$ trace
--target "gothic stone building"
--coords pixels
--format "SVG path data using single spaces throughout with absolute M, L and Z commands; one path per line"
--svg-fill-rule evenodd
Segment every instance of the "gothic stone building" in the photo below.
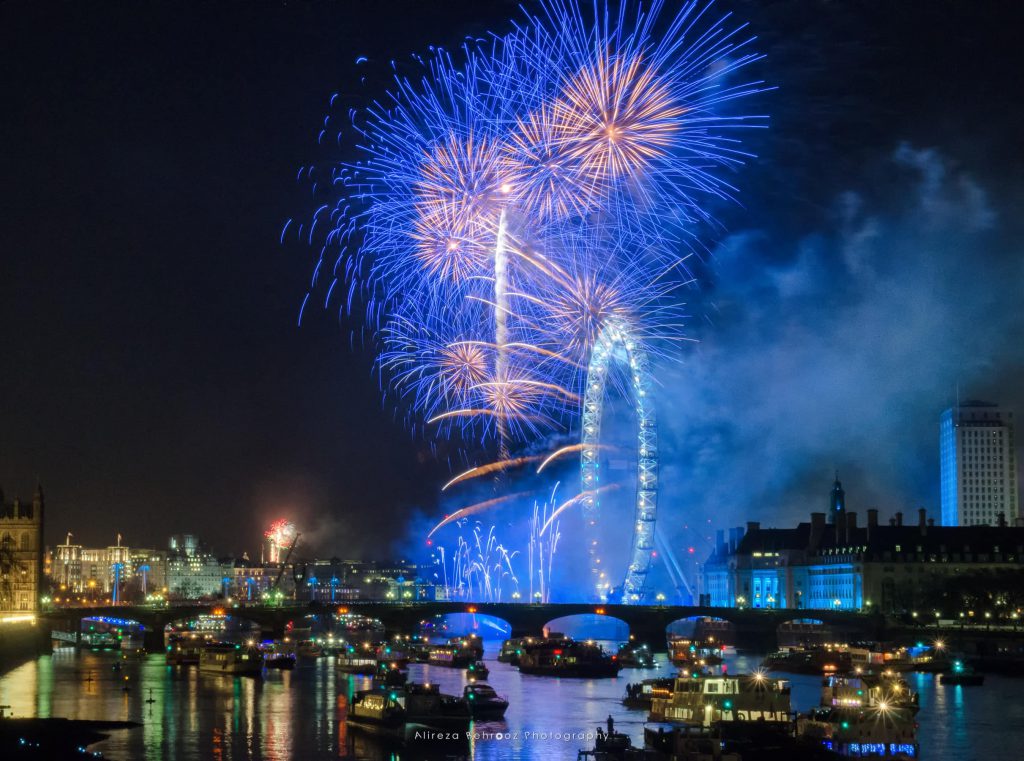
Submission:
M 40 581 L 42 577 L 44 500 L 41 487 L 38 486 L 31 502 L 23 502 L 16 497 L 8 503 L 0 489 L 0 613 L 38 613 L 40 596 Z

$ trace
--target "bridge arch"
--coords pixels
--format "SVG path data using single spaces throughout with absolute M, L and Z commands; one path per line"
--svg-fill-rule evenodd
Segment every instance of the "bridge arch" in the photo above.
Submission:
M 513 628 L 511 623 L 502 617 L 488 613 L 472 611 L 463 611 L 459 612 L 439 613 L 421 621 L 418 628 L 421 635 L 429 637 L 461 637 L 475 634 L 485 640 L 503 640 L 511 637 Z
M 588 639 L 624 642 L 629 639 L 630 629 L 628 622 L 615 616 L 603 613 L 586 612 L 564 615 L 544 623 L 543 632 L 546 636 L 555 633 L 564 634 L 574 639 Z
M 692 615 L 671 621 L 665 628 L 665 632 L 667 640 L 678 639 L 685 639 L 723 645 L 736 645 L 736 625 L 730 620 L 721 616 L 699 615 Z

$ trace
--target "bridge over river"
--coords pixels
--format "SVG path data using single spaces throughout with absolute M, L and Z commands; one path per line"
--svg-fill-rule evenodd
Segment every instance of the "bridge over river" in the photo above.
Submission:
M 42 614 L 43 621 L 53 632 L 78 632 L 83 618 L 104 616 L 136 621 L 145 627 L 147 648 L 163 647 L 163 631 L 167 625 L 206 615 L 219 613 L 256 623 L 270 636 L 281 636 L 290 622 L 298 626 L 306 615 L 345 612 L 379 619 L 390 633 L 410 633 L 420 622 L 449 614 L 472 614 L 492 616 L 507 623 L 513 637 L 539 635 L 549 623 L 568 616 L 599 615 L 623 622 L 637 639 L 658 646 L 664 644 L 667 627 L 676 621 L 707 617 L 729 623 L 736 646 L 764 651 L 776 647 L 779 627 L 789 622 L 811 619 L 822 622 L 839 637 L 854 639 L 871 639 L 879 636 L 884 628 L 884 617 L 843 611 L 778 609 L 746 609 L 693 606 L 562 603 L 544 604 L 508 603 L 348 601 L 337 605 L 314 604 L 273 606 L 259 605 L 226 606 L 222 604 L 178 605 L 159 607 L 126 605 L 57 609 Z

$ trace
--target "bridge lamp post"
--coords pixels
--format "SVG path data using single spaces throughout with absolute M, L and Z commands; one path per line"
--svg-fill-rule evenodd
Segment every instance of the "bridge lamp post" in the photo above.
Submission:
M 656 596 L 656 601 L 660 604 L 658 605 L 663 605 L 665 601 L 666 597 L 663 593 L 659 592 Z

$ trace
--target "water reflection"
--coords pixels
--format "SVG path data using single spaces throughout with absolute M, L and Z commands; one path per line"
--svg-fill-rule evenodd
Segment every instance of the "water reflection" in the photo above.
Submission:
M 267 761 L 334 759 L 423 759 L 423 752 L 408 753 L 346 724 L 345 717 L 354 691 L 370 687 L 368 678 L 337 674 L 329 657 L 299 666 L 293 671 L 269 671 L 262 680 L 199 673 L 195 667 L 167 667 L 161 654 L 122 660 L 116 654 L 64 651 L 23 664 L 0 678 L 0 704 L 10 705 L 15 714 L 93 719 L 123 719 L 141 722 L 141 729 L 116 733 L 96 748 L 115 760 L 142 759 L 209 759 Z M 575 759 L 577 750 L 592 743 L 565 734 L 594 731 L 611 713 L 618 728 L 641 742 L 645 713 L 623 709 L 620 703 L 626 682 L 673 673 L 663 654 L 658 656 L 656 670 L 624 671 L 617 679 L 573 680 L 520 675 L 513 667 L 495 662 L 495 642 L 488 642 L 489 682 L 511 701 L 504 721 L 477 725 L 463 752 L 480 761 L 498 760 Z M 933 675 L 917 674 L 908 678 L 921 695 L 920 740 L 924 761 L 965 761 L 1006 757 L 1006 748 L 1024 747 L 1024 702 L 1018 700 L 1021 681 L 989 676 L 981 688 L 943 687 Z M 438 684 L 444 692 L 461 693 L 466 681 L 462 671 L 414 663 L 410 679 Z M 817 677 L 791 675 L 794 707 L 805 709 L 818 702 L 821 684 Z M 760 656 L 735 656 L 726 660 L 730 673 L 748 672 L 759 664 Z

